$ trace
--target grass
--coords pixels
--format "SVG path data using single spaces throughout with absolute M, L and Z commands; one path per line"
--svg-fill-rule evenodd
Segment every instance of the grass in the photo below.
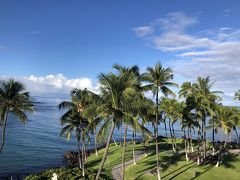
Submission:
M 224 156 L 223 163 L 220 167 L 216 168 L 214 165 L 206 164 L 197 166 L 195 162 L 190 161 L 186 162 L 184 154 L 185 153 L 173 154 L 171 150 L 171 145 L 166 146 L 164 139 L 161 139 L 160 146 L 160 152 L 159 154 L 161 166 L 161 175 L 162 179 L 180 179 L 189 179 L 210 180 L 214 179 L 223 180 L 228 179 L 235 180 L 239 179 L 240 175 L 240 156 L 231 154 Z M 125 179 L 131 180 L 135 179 L 144 180 L 154 180 L 158 177 L 151 175 L 150 171 L 156 167 L 155 154 L 154 152 L 155 146 L 152 142 L 148 148 L 149 154 L 148 156 L 143 158 L 137 162 L 137 165 L 131 165 L 126 168 Z M 111 179 L 112 175 L 111 171 L 113 167 L 121 163 L 121 159 L 122 149 L 118 146 L 111 145 L 109 152 L 108 158 L 105 163 L 103 173 Z M 97 169 L 100 163 L 104 149 L 99 152 L 99 156 L 91 155 L 88 159 L 86 166 L 92 168 Z M 133 159 L 132 158 L 132 151 L 131 146 L 132 145 L 128 144 L 126 152 L 126 161 Z M 136 144 L 136 151 L 143 151 L 143 147 L 142 144 Z M 183 148 L 183 144 L 181 140 L 178 140 L 178 145 Z M 199 172 L 199 176 L 194 177 L 195 172 Z
M 106 160 L 104 166 L 104 172 L 107 176 L 111 178 L 112 177 L 112 173 L 111 172 L 112 168 L 121 163 L 122 154 L 122 150 L 119 145 L 117 146 L 116 146 L 113 144 L 112 143 L 110 149 L 109 147 L 109 152 Z M 97 156 L 94 154 L 89 157 L 88 156 L 88 160 L 86 164 L 86 168 L 90 167 L 88 168 L 98 169 L 100 163 L 102 158 L 103 152 L 104 154 L 104 149 L 100 149 L 102 150 L 98 151 L 98 156 Z M 125 159 L 127 161 L 132 159 L 132 148 L 129 144 L 126 148 Z M 136 145 L 135 150 L 138 151 L 142 151 L 143 148 L 142 145 Z

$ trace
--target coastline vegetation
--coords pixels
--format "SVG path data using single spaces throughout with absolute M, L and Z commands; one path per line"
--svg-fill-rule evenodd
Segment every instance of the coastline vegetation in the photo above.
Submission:
M 238 173 L 235 169 L 228 169 L 228 166 L 240 167 L 239 154 L 231 152 L 232 146 L 232 133 L 235 133 L 239 145 L 240 110 L 236 108 L 223 106 L 221 96 L 223 92 L 214 90 L 214 84 L 209 77 L 198 77 L 195 82 L 185 82 L 180 86 L 175 83 L 172 69 L 163 67 L 160 62 L 153 67 L 148 67 L 145 73 L 141 74 L 138 66 L 126 67 L 118 65 L 113 66 L 114 70 L 106 74 L 100 73 L 98 77 L 101 91 L 97 94 L 87 89 L 74 89 L 70 92 L 71 97 L 70 101 L 64 101 L 58 105 L 58 110 L 65 109 L 65 113 L 60 119 L 63 126 L 60 135 L 65 136 L 67 140 L 74 134 L 78 149 L 78 167 L 67 169 L 48 170 L 42 174 L 29 176 L 25 179 L 40 179 L 44 176 L 48 177 L 54 173 L 60 178 L 61 176 L 68 180 L 68 176 L 77 179 L 112 179 L 111 170 L 120 163 L 121 179 L 163 179 L 184 178 L 188 179 L 195 178 L 222 178 L 227 176 L 221 172 L 231 172 L 234 180 Z M 0 87 L 0 107 L 2 139 L 2 145 L 4 143 L 8 112 L 14 113 L 23 123 L 28 119 L 24 112 L 33 112 L 33 104 L 29 95 L 22 84 L 13 80 L 9 80 Z M 86 151 L 86 144 L 90 139 L 90 134 L 94 134 L 95 153 L 87 158 Z M 114 129 L 124 130 L 122 139 L 112 144 Z M 174 127 L 176 123 L 180 124 L 183 134 L 183 138 L 177 138 Z M 166 136 L 167 138 L 160 138 L 158 134 L 158 128 L 160 124 L 164 124 Z M 219 142 L 215 142 L 215 136 L 220 130 L 226 137 Z M 126 139 L 127 133 L 130 128 L 132 129 L 132 140 L 129 144 Z M 207 128 L 212 130 L 212 138 L 209 142 L 206 136 Z M 97 144 L 106 142 L 106 147 L 99 151 L 97 149 Z M 141 133 L 143 137 L 142 141 L 136 142 L 136 133 Z M 154 128 L 153 134 L 145 125 L 150 123 Z M 137 162 L 137 152 L 145 156 Z M 240 100 L 239 90 L 235 95 L 235 100 Z M 132 165 L 126 167 L 125 163 L 132 159 Z M 197 140 L 193 140 L 193 132 L 197 132 Z

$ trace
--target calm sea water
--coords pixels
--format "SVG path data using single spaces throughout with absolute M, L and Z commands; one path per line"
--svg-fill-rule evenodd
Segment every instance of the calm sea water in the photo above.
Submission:
M 64 165 L 64 160 L 63 155 L 66 150 L 76 150 L 76 141 L 73 135 L 70 141 L 66 141 L 65 138 L 59 136 L 61 126 L 59 119 L 63 112 L 57 110 L 57 105 L 64 99 L 58 98 L 43 98 L 37 97 L 35 100 L 41 103 L 37 104 L 36 113 L 29 115 L 29 119 L 28 123 L 24 125 L 18 121 L 15 117 L 10 114 L 9 117 L 6 134 L 6 143 L 3 151 L 0 155 L 0 178 L 4 176 L 19 175 L 26 175 L 33 172 L 39 172 L 50 167 L 56 167 Z M 176 134 L 180 138 L 183 134 L 179 127 L 179 124 L 175 124 Z M 120 130 L 116 130 L 114 133 L 114 137 L 117 141 L 120 137 Z M 164 126 L 162 124 L 159 129 L 159 134 L 165 136 Z M 132 132 L 129 128 L 128 135 L 130 139 Z M 217 139 L 221 138 L 221 133 L 215 138 Z M 149 123 L 148 128 L 152 131 L 152 127 Z M 208 137 L 211 138 L 211 132 L 208 132 Z M 93 144 L 91 144 L 87 147 L 91 148 Z M 233 138 L 235 138 L 235 134 L 233 134 Z

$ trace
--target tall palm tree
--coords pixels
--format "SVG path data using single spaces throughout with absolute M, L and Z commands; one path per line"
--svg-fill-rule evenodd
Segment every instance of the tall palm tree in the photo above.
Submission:
M 221 105 L 222 107 L 222 104 L 220 102 L 216 102 L 218 103 L 212 104 L 212 108 L 214 112 L 214 113 L 213 117 L 209 119 L 209 123 L 211 128 L 212 128 L 212 154 L 214 157 L 215 153 L 215 134 L 218 130 L 219 124 L 218 125 L 219 119 L 218 120 L 219 116 L 219 109 Z
M 126 76 L 137 80 L 137 82 L 134 86 L 136 92 L 130 103 L 127 108 L 123 107 L 123 110 L 125 113 L 124 119 L 122 121 L 122 125 L 125 125 L 124 130 L 124 141 L 122 155 L 122 175 L 124 179 L 125 165 L 125 157 L 127 129 L 129 127 L 131 127 L 133 131 L 133 136 L 132 140 L 133 140 L 132 146 L 133 156 L 133 160 L 134 164 L 136 164 L 135 155 L 135 140 L 136 132 L 138 131 L 143 133 L 145 138 L 149 136 L 149 131 L 144 127 L 143 123 L 145 119 L 146 112 L 149 112 L 151 108 L 151 104 L 152 105 L 150 101 L 144 97 L 143 89 L 141 85 L 141 81 L 140 77 L 139 68 L 136 66 L 129 67 L 125 67 L 120 65 L 114 65 L 114 69 L 116 69 L 119 76 Z M 140 117 L 142 121 L 142 124 L 138 123 L 141 121 L 139 121 Z M 144 144 L 144 151 L 145 149 L 145 142 Z
M 231 134 L 234 126 L 236 114 L 236 109 L 229 107 L 222 106 L 218 106 L 216 115 L 217 117 L 217 121 L 215 121 L 216 125 L 215 126 L 223 131 L 226 136 L 224 147 L 222 147 L 222 142 L 220 146 L 219 157 L 216 166 L 217 168 L 219 165 L 222 154 L 222 150 L 226 147 L 227 143 L 227 139 L 230 140 L 231 140 Z M 217 128 L 216 130 L 218 130 Z M 223 141 L 222 139 L 221 141 Z
M 2 151 L 4 146 L 6 129 L 8 118 L 8 114 L 11 113 L 15 116 L 23 123 L 25 124 L 28 119 L 28 118 L 25 112 L 30 112 L 31 114 L 34 110 L 34 106 L 32 100 L 32 99 L 22 83 L 17 81 L 13 79 L 11 79 L 6 82 L 3 82 L 0 86 L 0 113 L 1 119 L 0 124 L 2 128 L 2 140 L 0 148 L 0 154 Z
M 159 93 L 163 93 L 165 96 L 170 95 L 175 95 L 171 89 L 168 87 L 177 87 L 177 84 L 172 82 L 173 76 L 172 69 L 170 68 L 164 68 L 161 64 L 160 62 L 153 67 L 149 67 L 147 68 L 147 72 L 142 75 L 142 80 L 148 83 L 145 87 L 146 90 L 151 90 L 153 94 L 155 97 L 155 104 L 156 102 L 155 111 L 155 125 L 154 130 L 155 134 L 156 152 L 157 171 L 158 179 L 159 180 L 161 179 L 160 175 L 159 158 L 158 139 L 158 132 L 159 112 Z
M 81 154 L 82 154 L 80 145 L 81 137 L 81 124 L 78 112 L 77 111 L 73 109 L 70 114 L 66 116 L 62 116 L 60 120 L 62 125 L 63 126 L 65 126 L 61 129 L 60 136 L 66 136 L 66 139 L 69 140 L 71 136 L 71 135 L 74 131 L 76 137 L 78 150 L 78 154 L 79 168 L 82 169 L 82 165 Z
M 205 78 L 199 77 L 198 77 L 197 81 L 195 84 L 195 88 L 197 92 L 198 93 L 203 97 L 204 101 L 208 101 L 208 108 L 206 105 L 203 111 L 202 109 L 203 116 L 202 119 L 202 125 L 204 148 L 204 159 L 206 156 L 206 117 L 209 116 L 213 117 L 214 115 L 214 107 L 216 104 L 218 102 L 216 101 L 221 99 L 219 95 L 223 93 L 220 91 L 213 91 L 211 90 L 214 84 L 215 83 L 210 81 L 210 77 L 209 76 Z
M 182 124 L 183 128 L 187 128 L 188 134 L 188 153 L 189 151 L 189 147 L 191 147 L 191 152 L 193 153 L 194 151 L 192 141 L 192 131 L 195 131 L 193 130 L 199 126 L 199 124 L 197 120 L 196 122 L 195 114 L 189 111 L 188 107 L 186 106 L 183 112 L 183 119 Z
M 200 126 L 200 122 L 202 123 L 201 128 L 199 125 L 198 128 L 198 165 L 200 162 L 200 157 L 199 153 L 200 147 L 200 134 L 204 146 L 203 150 L 204 158 L 206 157 L 206 119 L 208 116 L 213 117 L 214 115 L 214 107 L 217 101 L 217 100 L 221 98 L 217 95 L 221 93 L 220 91 L 211 91 L 212 87 L 213 87 L 214 83 L 210 81 L 210 77 L 202 78 L 203 77 L 198 77 L 197 82 L 192 84 L 191 82 L 186 82 L 182 84 L 181 89 L 179 92 L 179 96 L 181 97 L 185 97 L 186 98 L 186 102 L 189 107 L 190 111 L 191 111 L 195 112 L 196 116 L 195 117 L 199 124 Z
M 77 141 L 79 156 L 79 166 L 82 170 L 82 174 L 84 178 L 85 174 L 84 165 L 84 161 L 86 160 L 85 140 L 85 137 L 89 137 L 86 131 L 87 127 L 88 127 L 89 121 L 88 119 L 84 117 L 84 111 L 91 106 L 92 100 L 92 96 L 96 95 L 86 89 L 82 90 L 78 89 L 73 89 L 71 92 L 71 101 L 65 101 L 61 102 L 58 106 L 59 110 L 63 109 L 67 109 L 67 111 L 60 119 L 61 123 L 66 126 L 61 130 L 60 136 L 65 134 L 68 140 L 70 138 L 72 131 L 73 133 L 74 130 Z M 81 151 L 80 144 L 82 144 L 82 149 Z M 82 155 L 82 160 L 80 156 L 80 155 Z
M 126 114 L 129 116 L 130 114 L 128 113 L 133 107 L 131 106 L 134 98 L 138 92 L 136 87 L 138 87 L 139 83 L 138 79 L 133 73 L 129 74 L 113 74 L 115 73 L 103 74 L 101 73 L 99 76 L 99 81 L 101 86 L 100 90 L 100 94 L 101 98 L 100 97 L 99 105 L 96 110 L 98 114 L 101 118 L 105 120 L 105 122 L 100 129 L 100 133 L 105 131 L 109 132 L 109 133 L 104 154 L 100 164 L 98 172 L 95 180 L 99 179 L 101 172 L 105 162 L 110 143 L 115 127 L 122 123 L 122 120 L 125 118 Z M 110 132 L 108 131 L 110 126 L 111 126 Z
M 168 124 L 169 128 L 172 147 L 174 153 L 178 152 L 177 151 L 175 142 L 174 137 L 173 123 L 175 122 L 176 118 L 176 103 L 177 103 L 175 99 L 171 99 L 163 97 L 161 103 L 160 108 L 163 112 L 166 118 L 167 116 L 168 120 Z

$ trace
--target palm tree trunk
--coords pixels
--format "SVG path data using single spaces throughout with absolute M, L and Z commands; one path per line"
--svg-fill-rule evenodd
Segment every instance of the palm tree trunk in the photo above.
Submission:
M 212 154 L 214 157 L 215 153 L 215 133 L 214 128 L 215 130 L 214 125 L 214 121 L 213 119 L 213 123 L 212 134 L 212 141 L 213 147 L 212 152 L 213 150 Z
M 155 114 L 156 112 L 155 127 L 155 136 L 156 150 L 156 154 L 157 168 L 157 172 L 158 180 L 161 180 L 160 173 L 159 160 L 159 156 L 158 141 L 158 88 L 157 86 L 156 101 L 156 110 Z
M 0 148 L 0 155 L 2 151 L 5 143 L 5 139 L 6 129 L 7 123 L 8 117 L 7 119 L 8 115 L 8 109 L 6 109 L 4 113 L 3 125 L 2 134 L 2 140 Z
M 136 162 L 135 151 L 135 128 L 133 128 L 132 141 L 132 148 L 133 158 L 133 162 L 136 166 Z
M 164 119 L 164 125 L 166 136 L 165 140 L 166 138 L 166 146 L 168 143 L 168 136 L 167 131 L 166 120 L 166 116 Z
M 227 136 L 226 136 L 224 144 L 224 151 L 227 145 Z
M 97 139 L 95 135 L 94 141 L 95 153 L 97 157 L 98 155 L 97 143 Z
M 219 167 L 222 154 L 223 147 L 222 149 L 222 147 L 223 139 L 221 138 L 220 144 L 220 148 L 218 156 L 218 159 L 216 164 L 215 167 Z
M 188 132 L 187 145 L 187 151 L 189 154 L 190 150 L 190 128 L 188 126 Z
M 82 132 L 82 174 L 83 178 L 85 175 L 84 162 L 85 164 L 84 160 L 85 162 L 85 154 L 84 150 L 85 152 L 84 148 L 85 144 L 84 142 L 83 131 Z
M 120 136 L 120 145 L 122 148 L 122 127 L 121 125 Z
M 115 146 L 117 146 L 117 142 L 115 140 L 114 136 L 112 134 L 112 138 L 114 142 Z
M 145 137 L 145 132 L 143 130 L 143 145 L 145 156 L 149 156 L 147 154 L 145 140 L 146 142 Z M 142 126 L 144 126 L 143 122 L 142 121 Z
M 203 126 L 204 130 L 204 160 L 206 157 L 206 119 L 204 118 L 203 124 L 204 128 Z
M 85 139 L 83 137 L 83 145 L 84 155 L 84 159 L 86 163 L 87 161 L 87 153 L 86 148 Z
M 113 119 L 112 121 L 112 125 L 109 136 L 108 137 L 108 138 L 104 154 L 101 161 L 97 174 L 95 180 L 98 180 L 99 178 L 104 165 L 108 151 L 109 147 L 112 137 L 115 127 L 115 123 Z
M 124 141 L 123 145 L 122 158 L 122 174 L 123 180 L 124 180 L 125 172 L 125 158 L 126 144 L 127 130 L 127 124 L 124 129 Z
M 190 141 L 192 154 L 194 151 L 192 141 L 192 132 L 190 127 Z
M 170 118 L 169 120 L 169 127 L 171 139 L 172 143 L 172 147 L 175 154 L 176 153 L 175 146 L 174 145 L 172 131 L 170 122 Z
M 197 165 L 201 164 L 200 163 L 200 126 L 198 126 L 198 151 L 197 155 L 198 153 L 197 158 Z
M 176 152 L 177 152 L 177 147 L 176 140 L 175 131 L 172 123 L 173 138 L 173 140 Z
M 79 140 L 81 139 L 77 138 L 78 154 L 79 168 L 82 169 L 81 155 L 81 150 Z
M 184 130 L 184 139 L 185 147 L 185 151 L 186 161 L 189 161 L 188 157 L 188 153 L 187 150 L 188 152 L 187 147 L 187 141 L 185 129 Z

